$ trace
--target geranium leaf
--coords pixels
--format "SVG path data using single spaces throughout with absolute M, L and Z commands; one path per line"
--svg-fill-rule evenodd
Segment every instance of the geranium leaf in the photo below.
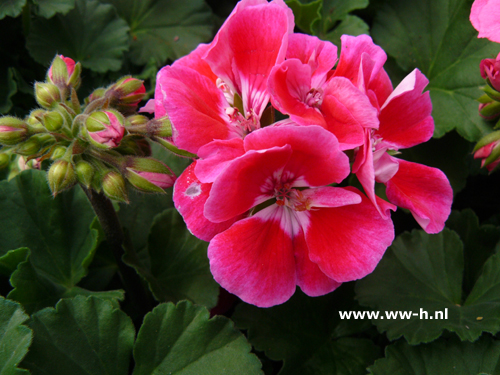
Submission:
M 139 274 L 147 280 L 151 290 L 158 301 L 178 301 L 182 299 L 189 299 L 196 303 L 204 305 L 210 308 L 216 306 L 219 289 L 210 272 L 207 254 L 207 243 L 199 240 L 189 233 L 181 217 L 175 209 L 171 208 L 156 216 L 150 231 L 147 250 L 139 254 L 140 258 L 129 253 L 126 257 L 126 261 L 137 269 Z
M 323 35 L 321 35 L 321 39 L 330 41 L 339 47 L 341 46 L 341 42 L 340 37 L 345 34 L 355 36 L 363 34 L 369 34 L 369 26 L 360 18 L 356 16 L 351 15 L 347 15 L 338 25 L 333 31 Z
M 0 256 L 0 274 L 9 277 L 16 269 L 19 263 L 25 261 L 29 253 L 29 249 L 24 247 L 17 249 L 7 251 L 4 255 Z
M 349 284 L 326 296 L 313 298 L 306 296 L 302 293 L 297 291 L 293 297 L 284 304 L 267 309 L 261 309 L 251 305 L 243 304 L 237 308 L 233 318 L 238 327 L 248 330 L 249 341 L 254 345 L 257 350 L 264 351 L 269 358 L 277 361 L 285 360 L 279 375 L 350 374 L 364 373 L 366 367 L 373 363 L 375 359 L 379 357 L 379 349 L 369 340 L 346 337 L 367 329 L 371 326 L 368 321 L 362 322 L 340 320 L 338 310 L 358 310 L 359 306 L 354 303 L 350 289 Z
M 245 375 L 262 374 L 260 370 L 261 364 L 255 355 L 250 353 L 251 347 L 243 335 L 237 330 L 229 319 L 218 315 L 209 320 L 209 312 L 204 307 L 194 306 L 185 300 L 175 305 L 171 303 L 161 304 L 151 312 L 147 314 L 139 331 L 134 349 L 134 357 L 136 364 L 133 375 L 166 374 L 193 375 L 204 374 L 208 375 L 237 374 Z
M 22 366 L 29 369 L 33 375 L 42 374 L 63 375 L 97 375 L 106 374 L 113 375 L 128 374 L 129 364 L 133 346 L 135 331 L 132 321 L 127 315 L 110 302 L 94 297 L 77 296 L 71 299 L 63 299 L 53 308 L 46 308 L 34 314 L 29 324 L 34 333 L 34 339 L 29 352 L 22 363 Z
M 13 17 L 17 17 L 21 12 L 26 3 L 26 0 L 5 0 L 0 3 L 0 19 L 2 19 L 7 16 Z
M 28 375 L 29 371 L 18 368 L 18 365 L 28 351 L 33 336 L 31 330 L 22 324 L 30 317 L 25 314 L 21 306 L 17 303 L 6 299 L 0 296 L 0 374 L 5 375 Z
M 354 10 L 366 8 L 370 2 L 367 0 L 353 0 L 349 1 L 337 0 L 323 0 L 322 16 L 322 20 L 321 33 L 326 34 L 336 25 L 338 21 L 344 20 L 349 13 Z
M 377 360 L 369 369 L 370 374 L 377 375 L 431 375 L 454 374 L 497 374 L 500 370 L 500 341 L 484 336 L 474 343 L 461 342 L 456 338 L 446 339 L 442 338 L 432 343 L 415 346 L 408 345 L 403 339 L 386 348 L 386 358 Z
M 477 141 L 492 128 L 479 116 L 477 98 L 483 93 L 478 89 L 485 84 L 479 73 L 479 64 L 482 59 L 494 56 L 498 51 L 499 45 L 480 38 L 469 21 L 471 3 L 467 0 L 425 0 L 421 1 L 389 0 L 381 7 L 376 16 L 372 30 L 375 42 L 381 45 L 389 55 L 393 56 L 401 67 L 408 72 L 418 67 L 430 80 L 428 87 L 433 104 L 433 115 L 436 126 L 434 136 L 439 137 L 456 128 L 460 135 L 470 141 Z
M 64 55 L 82 63 L 82 66 L 101 73 L 111 70 L 117 70 L 121 68 L 123 52 L 129 48 L 128 39 L 128 27 L 125 21 L 118 16 L 113 6 L 100 3 L 96 0 L 76 0 L 74 8 L 65 15 L 58 14 L 50 19 L 39 18 L 34 21 L 27 39 L 27 48 L 35 60 L 43 64 L 48 64 L 54 57 L 56 53 Z
M 462 290 L 462 283 L 464 264 L 462 242 L 455 232 L 446 229 L 439 234 L 429 235 L 422 231 L 415 231 L 403 234 L 396 239 L 372 274 L 357 282 L 356 289 L 357 298 L 362 304 L 379 311 L 382 318 L 372 320 L 380 331 L 386 331 L 388 338 L 393 340 L 403 335 L 411 345 L 434 340 L 446 329 L 457 333 L 462 340 L 475 341 L 483 331 L 494 333 L 500 331 L 500 300 L 499 296 L 500 279 L 493 270 L 500 265 L 500 259 L 497 254 L 489 258 L 471 293 L 465 301 Z M 412 316 L 405 318 L 387 319 L 384 311 L 403 311 L 410 312 Z
M 155 0 L 103 0 L 115 6 L 120 16 L 128 22 L 132 39 L 130 57 L 135 64 L 141 65 L 145 64 L 153 57 L 159 65 L 164 65 L 168 59 L 174 60 L 189 53 L 200 43 L 209 41 L 213 35 L 213 15 L 211 10 L 204 0 L 187 0 L 183 1 Z
M 12 103 L 11 98 L 17 91 L 17 85 L 14 79 L 14 73 L 12 68 L 8 68 L 0 70 L 0 113 L 5 114 L 12 108 Z
M 323 4 L 323 0 L 316 0 L 305 4 L 297 0 L 289 0 L 285 2 L 292 10 L 294 14 L 294 18 L 295 24 L 299 28 L 309 34 L 313 34 L 314 30 L 314 24 L 320 21 L 321 17 L 321 11 Z
M 53 17 L 57 13 L 65 14 L 75 7 L 75 0 L 34 0 L 34 2 L 38 7 L 37 11 L 39 15 L 45 18 L 49 18 Z

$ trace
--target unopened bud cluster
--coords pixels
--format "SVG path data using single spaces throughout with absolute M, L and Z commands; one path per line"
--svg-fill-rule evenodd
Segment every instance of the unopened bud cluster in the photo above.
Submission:
M 496 59 L 485 59 L 481 61 L 480 66 L 481 76 L 486 79 L 487 85 L 482 90 L 486 93 L 479 98 L 479 115 L 487 120 L 492 120 L 497 121 L 495 128 L 500 128 L 500 53 Z M 487 168 L 491 173 L 500 163 L 500 130 L 489 134 L 479 141 L 474 149 L 474 158 L 481 159 L 481 166 Z
M 182 156 L 192 156 L 173 145 L 171 124 L 167 117 L 151 120 L 147 117 L 136 114 L 138 104 L 144 98 L 146 91 L 142 81 L 128 76 L 122 78 L 107 88 L 97 88 L 82 104 L 76 91 L 80 85 L 81 64 L 63 56 L 56 56 L 47 73 L 46 81 L 35 83 L 35 96 L 40 108 L 34 110 L 24 119 L 8 116 L 0 117 L 0 168 L 12 166 L 13 154 L 19 155 L 16 168 L 40 167 L 42 162 L 48 161 L 48 183 L 54 196 L 78 183 L 118 201 L 128 202 L 127 189 L 131 186 L 141 191 L 160 193 L 172 186 L 176 178 L 168 166 L 151 157 L 150 140 L 155 141 Z

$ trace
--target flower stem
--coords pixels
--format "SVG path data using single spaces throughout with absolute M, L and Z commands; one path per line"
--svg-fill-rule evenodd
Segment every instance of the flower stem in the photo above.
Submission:
M 131 306 L 140 311 L 136 311 L 140 316 L 140 318 L 152 309 L 148 296 L 138 275 L 134 270 L 123 262 L 122 257 L 124 254 L 124 234 L 117 214 L 110 199 L 106 197 L 103 193 L 98 193 L 91 189 L 87 189 L 83 185 L 82 188 L 86 194 L 99 220 L 109 246 L 113 252 L 118 268 L 118 274 L 126 292 L 126 294 L 130 299 Z

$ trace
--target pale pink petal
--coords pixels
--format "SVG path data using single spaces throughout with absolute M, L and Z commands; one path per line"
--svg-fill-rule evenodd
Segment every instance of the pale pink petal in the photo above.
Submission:
M 245 150 L 262 150 L 277 146 L 291 145 L 292 153 L 285 170 L 299 180 L 295 181 L 294 186 L 321 186 L 333 183 L 340 183 L 349 173 L 349 161 L 347 156 L 340 151 L 338 142 L 333 134 L 319 126 L 313 125 L 309 126 L 292 126 L 266 127 L 251 133 L 244 140 Z
M 361 202 L 362 200 L 361 196 L 355 192 L 336 187 L 325 186 L 325 187 L 306 189 L 300 193 L 310 202 L 308 204 L 312 207 L 338 207 L 348 205 L 357 204 Z
M 351 81 L 356 87 L 366 89 L 370 87 L 370 82 L 376 78 L 387 58 L 387 56 L 381 47 L 374 44 L 371 38 L 367 35 L 354 36 L 343 35 L 341 38 L 341 52 L 339 61 L 334 76 L 339 77 L 345 77 Z M 363 68 L 362 59 L 367 63 L 371 60 L 370 67 Z
M 373 163 L 375 176 L 375 180 L 381 183 L 385 183 L 393 177 L 397 173 L 399 164 L 399 160 L 391 156 L 387 153 L 385 148 L 373 152 Z
M 320 88 L 326 80 L 327 73 L 332 70 L 337 60 L 337 47 L 330 42 L 321 40 L 317 37 L 298 33 L 294 33 L 289 36 L 288 48 L 286 54 L 286 59 L 299 59 L 302 63 L 310 66 L 312 75 L 311 87 L 316 88 Z
M 153 113 L 155 112 L 155 101 L 154 99 L 150 99 L 145 105 L 138 110 L 138 112 Z
M 320 269 L 317 264 L 312 262 L 309 258 L 309 252 L 302 230 L 293 237 L 293 247 L 295 256 L 297 284 L 305 294 L 314 297 L 323 295 L 331 292 L 342 284 L 325 275 Z
M 311 69 L 309 65 L 303 64 L 298 59 L 290 59 L 273 68 L 270 75 L 268 83 L 269 90 L 272 96 L 272 103 L 279 111 L 285 114 L 289 114 L 292 120 L 301 125 L 317 125 L 326 126 L 323 116 L 319 110 L 314 106 L 310 102 L 308 95 L 311 90 Z
M 322 208 L 310 211 L 310 224 L 305 230 L 305 235 L 308 246 L 311 261 L 317 264 L 322 271 L 329 277 L 339 282 L 345 282 L 359 279 L 372 272 L 382 257 L 386 249 L 392 242 L 394 238 L 394 230 L 392 221 L 381 218 L 374 206 L 360 191 L 350 186 L 345 189 L 358 193 L 362 198 L 362 203 L 333 208 Z
M 189 68 L 180 66 L 174 67 L 166 66 L 158 73 L 155 97 L 156 110 L 155 114 L 156 118 L 165 110 L 171 120 L 174 131 L 173 138 L 177 147 L 196 154 L 200 147 L 216 139 L 229 139 L 238 136 L 230 130 L 228 123 L 229 119 L 224 110 L 229 107 L 222 91 L 217 88 L 210 79 Z
M 290 235 L 281 228 L 281 217 L 285 208 L 272 205 L 253 216 L 235 223 L 232 227 L 214 237 L 210 243 L 208 250 L 211 271 L 214 278 L 223 288 L 239 297 L 244 301 L 260 307 L 268 307 L 286 302 L 296 290 L 296 274 L 294 254 Z
M 400 207 L 405 208 L 410 210 L 416 220 L 427 233 L 437 233 L 441 231 L 450 213 L 453 196 L 453 191 L 447 178 L 443 172 L 438 169 L 429 167 L 423 165 L 402 160 L 399 160 L 399 168 L 398 172 L 387 184 L 386 194 L 390 201 Z
M 204 56 L 212 46 L 211 44 L 199 44 L 197 48 L 187 55 L 175 61 L 172 65 L 174 67 L 181 66 L 190 68 L 207 77 L 215 84 L 217 80 L 217 76 L 213 73 L 210 67 L 207 62 L 202 59 Z
M 174 187 L 173 199 L 175 206 L 183 218 L 190 232 L 197 237 L 205 241 L 210 241 L 215 235 L 228 229 L 234 222 L 243 218 L 243 216 L 239 216 L 231 219 L 225 222 L 217 223 L 213 223 L 209 221 L 204 217 L 203 212 L 204 205 L 209 196 L 212 184 L 205 184 L 200 182 L 196 177 L 194 172 L 196 161 L 187 168 L 176 181 Z
M 487 38 L 494 42 L 500 43 L 500 0 L 476 0 L 471 8 L 470 20 L 475 29 L 479 31 L 478 38 Z
M 265 150 L 249 151 L 244 155 L 234 160 L 225 168 L 212 185 L 210 196 L 205 205 L 204 215 L 212 222 L 222 222 L 244 213 L 253 207 L 273 197 L 274 195 L 275 180 L 280 176 L 292 153 L 291 145 L 286 145 L 282 147 L 275 147 Z
M 381 137 L 385 143 L 390 144 L 397 149 L 402 148 L 408 148 L 427 141 L 432 137 L 434 130 L 434 122 L 431 116 L 432 108 L 431 100 L 428 92 L 421 94 L 428 82 L 427 78 L 416 68 L 399 84 L 381 108 L 380 118 L 380 125 L 377 135 Z
M 255 113 L 259 118 L 269 100 L 269 94 L 267 90 L 267 79 L 272 68 L 284 60 L 287 46 L 290 23 L 290 10 L 275 2 L 267 3 L 262 4 L 243 6 L 238 7 L 226 21 L 218 33 L 205 57 L 213 72 L 242 97 L 245 113 Z
M 245 152 L 242 138 L 233 138 L 235 139 L 220 141 L 216 140 L 202 147 L 198 150 L 198 155 L 200 158 L 197 162 L 195 169 L 196 176 L 204 183 L 209 183 L 214 182 L 217 177 L 228 164 L 237 157 L 242 156 Z

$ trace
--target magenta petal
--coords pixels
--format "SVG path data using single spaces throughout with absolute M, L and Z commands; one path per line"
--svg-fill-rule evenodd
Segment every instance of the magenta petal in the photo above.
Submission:
M 500 43 L 500 0 L 476 0 L 471 8 L 470 20 L 475 29 L 479 31 L 478 38 L 487 38 L 494 42 Z
M 416 220 L 427 233 L 437 233 L 441 231 L 451 211 L 451 206 L 453 198 L 453 191 L 447 178 L 441 170 L 402 160 L 399 160 L 399 169 L 395 176 L 387 183 L 386 193 L 389 200 L 398 206 L 410 210 Z
M 289 114 L 292 119 L 299 124 L 304 125 L 320 125 L 325 126 L 325 120 L 319 110 L 308 105 L 307 100 L 308 93 L 311 89 L 311 69 L 309 65 L 303 64 L 298 59 L 291 59 L 273 68 L 268 81 L 269 90 L 272 96 L 272 103 L 282 113 Z
M 292 153 L 285 170 L 300 179 L 295 182 L 293 186 L 320 186 L 334 183 L 340 183 L 349 173 L 349 164 L 348 157 L 341 151 L 337 140 L 331 133 L 319 126 L 276 126 L 267 127 L 251 133 L 244 140 L 245 150 L 262 150 L 277 146 L 291 145 Z
M 171 66 L 176 67 L 181 66 L 190 68 L 196 71 L 200 74 L 208 78 L 215 84 L 217 80 L 217 76 L 213 73 L 210 67 L 206 61 L 202 59 L 208 51 L 212 46 L 211 44 L 199 44 L 197 48 L 187 55 L 175 61 Z
M 239 216 L 227 221 L 219 223 L 213 223 L 209 221 L 204 217 L 203 212 L 204 205 L 209 196 L 212 184 L 205 184 L 200 182 L 196 177 L 194 173 L 196 162 L 194 162 L 183 172 L 176 181 L 174 188 L 173 198 L 175 206 L 183 217 L 186 224 L 191 233 L 197 237 L 205 241 L 209 241 L 217 234 L 229 228 L 234 222 L 243 218 L 243 216 Z
M 212 185 L 210 196 L 205 205 L 204 215 L 212 222 L 222 222 L 244 213 L 253 207 L 273 197 L 274 193 L 274 179 L 280 175 L 289 159 L 292 152 L 290 145 L 286 145 L 282 147 L 275 147 L 265 150 L 249 151 L 244 155 L 234 160 L 225 168 Z
M 370 201 L 355 188 L 348 187 L 347 190 L 358 193 L 362 198 L 362 203 L 333 208 L 322 208 L 310 211 L 310 224 L 305 230 L 306 239 L 309 249 L 310 259 L 319 266 L 322 271 L 329 277 L 339 282 L 346 282 L 362 278 L 373 271 L 383 255 L 386 249 L 392 242 L 394 238 L 394 230 L 392 221 L 382 219 Z
M 331 292 L 342 284 L 328 277 L 322 272 L 317 264 L 312 262 L 309 258 L 308 249 L 303 233 L 301 231 L 294 236 L 293 243 L 296 265 L 297 284 L 305 294 L 315 297 L 316 296 L 320 296 Z
M 229 106 L 223 94 L 210 79 L 189 68 L 180 66 L 174 67 L 166 66 L 158 73 L 155 97 L 156 110 L 155 114 L 156 118 L 165 110 L 169 117 L 174 128 L 174 143 L 180 148 L 196 154 L 200 147 L 216 139 L 227 139 L 237 137 L 231 133 L 228 124 L 229 119 L 225 113 L 225 109 Z
M 216 140 L 200 148 L 197 155 L 201 158 L 197 161 L 195 169 L 196 176 L 204 183 L 209 183 L 214 182 L 216 178 L 229 163 L 236 158 L 243 155 L 245 152 L 243 145 L 243 140 L 240 138 L 233 138 L 235 139 L 220 141 Z
M 317 37 L 304 34 L 294 33 L 289 36 L 288 48 L 286 55 L 287 60 L 292 59 L 299 59 L 302 63 L 310 66 L 312 75 L 312 87 L 319 88 L 323 85 L 326 80 L 327 73 L 333 68 L 337 60 L 337 47 L 330 42 L 321 40 Z
M 267 2 L 263 4 L 243 6 L 238 7 L 226 21 L 212 43 L 213 47 L 208 52 L 205 59 L 212 69 L 214 73 L 242 97 L 245 114 L 253 112 L 260 117 L 269 99 L 269 94 L 267 90 L 267 79 L 272 68 L 284 60 L 287 46 L 290 23 L 290 10 L 279 4 Z
M 281 228 L 281 218 L 284 208 L 272 205 L 253 216 L 235 223 L 232 227 L 214 237 L 210 243 L 208 250 L 211 271 L 215 279 L 223 288 L 239 297 L 244 301 L 260 307 L 268 307 L 286 302 L 296 290 L 296 269 L 291 236 Z
M 377 133 L 385 142 L 390 144 L 397 148 L 408 148 L 427 141 L 432 137 L 434 130 L 434 122 L 431 116 L 432 108 L 431 100 L 428 92 L 421 94 L 428 82 L 427 78 L 416 68 L 399 84 L 381 108 L 380 118 L 380 126 Z
M 360 203 L 362 199 L 359 194 L 352 191 L 341 188 L 326 186 L 324 187 L 307 189 L 302 191 L 302 195 L 310 201 L 309 205 L 316 208 L 323 207 L 338 207 Z

